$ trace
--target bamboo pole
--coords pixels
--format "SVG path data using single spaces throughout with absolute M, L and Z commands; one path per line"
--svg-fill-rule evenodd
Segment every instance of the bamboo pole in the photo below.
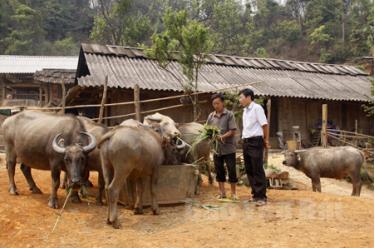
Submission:
M 144 114 L 154 113 L 155 112 L 162 111 L 175 108 L 184 107 L 188 105 L 182 104 L 177 104 L 179 105 L 174 105 L 166 107 L 155 109 L 145 111 L 141 111 L 140 113 L 141 115 Z M 130 114 L 119 115 L 113 116 L 103 117 L 103 119 L 116 119 L 128 117 L 137 115 L 135 114 L 137 113 L 128 113 Z M 199 104 L 206 103 L 207 103 L 207 100 L 203 100 L 205 101 L 200 101 Z M 93 118 L 90 120 L 97 120 L 100 118 Z
M 141 121 L 140 104 L 140 89 L 138 84 L 135 84 L 133 91 L 134 95 L 134 100 L 135 116 L 136 120 L 140 122 Z
M 322 107 L 322 123 L 321 138 L 321 142 L 323 147 L 327 147 L 327 104 L 323 104 Z
M 108 75 L 106 75 L 103 89 L 103 93 L 101 102 L 101 106 L 99 112 L 98 123 L 102 123 L 103 121 L 103 117 L 105 105 L 106 100 L 107 96 L 107 91 L 108 79 Z

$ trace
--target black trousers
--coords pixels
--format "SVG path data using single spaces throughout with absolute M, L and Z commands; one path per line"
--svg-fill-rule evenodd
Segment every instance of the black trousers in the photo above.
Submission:
M 225 162 L 228 172 L 229 182 L 232 183 L 237 183 L 238 181 L 236 173 L 236 158 L 235 153 L 229 153 L 231 154 L 221 155 L 214 155 L 214 160 L 216 175 L 216 181 L 219 182 L 225 182 L 226 180 L 226 172 L 224 166 L 224 162 Z
M 263 158 L 264 144 L 263 137 L 259 136 L 251 138 L 247 139 L 244 139 L 243 146 L 243 155 L 245 164 L 245 168 L 251 189 L 252 196 L 254 200 L 263 199 L 267 199 L 266 192 L 267 182 L 263 165 Z

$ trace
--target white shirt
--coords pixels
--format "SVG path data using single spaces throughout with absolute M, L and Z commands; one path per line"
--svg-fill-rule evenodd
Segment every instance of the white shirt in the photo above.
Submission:
M 264 136 L 262 126 L 269 123 L 268 122 L 263 109 L 262 106 L 254 102 L 250 102 L 252 103 L 248 106 L 244 108 L 242 119 L 243 123 L 242 138 L 248 138 L 258 136 Z

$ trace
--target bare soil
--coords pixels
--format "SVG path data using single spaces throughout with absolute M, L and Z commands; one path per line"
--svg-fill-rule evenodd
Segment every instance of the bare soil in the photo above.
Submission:
M 106 224 L 106 206 L 96 206 L 92 197 L 79 204 L 68 203 L 54 233 L 51 232 L 60 210 L 50 209 L 47 205 L 51 181 L 49 172 L 41 171 L 33 171 L 34 179 L 45 194 L 39 195 L 32 195 L 20 170 L 16 169 L 16 182 L 20 195 L 12 196 L 8 194 L 8 177 L 3 161 L 0 166 L 0 248 L 9 247 L 166 247 L 297 247 L 373 247 L 373 225 L 374 215 L 373 192 L 364 187 L 362 197 L 350 197 L 351 185 L 344 181 L 322 179 L 322 194 L 311 192 L 309 179 L 292 169 L 281 166 L 281 155 L 271 155 L 272 164 L 283 169 L 288 169 L 292 178 L 303 190 L 268 190 L 269 203 L 265 206 L 259 208 L 246 201 L 249 197 L 249 189 L 244 186 L 239 187 L 238 192 L 241 203 L 221 203 L 216 200 L 217 185 L 208 185 L 206 179 L 203 185 L 201 194 L 184 205 L 162 207 L 160 216 L 153 216 L 148 208 L 143 216 L 135 215 L 131 211 L 120 206 L 119 210 L 122 229 L 116 230 Z M 65 195 L 64 190 L 59 190 L 59 202 L 62 207 Z M 96 183 L 96 175 L 91 175 L 92 182 Z M 90 190 L 95 193 L 96 188 Z

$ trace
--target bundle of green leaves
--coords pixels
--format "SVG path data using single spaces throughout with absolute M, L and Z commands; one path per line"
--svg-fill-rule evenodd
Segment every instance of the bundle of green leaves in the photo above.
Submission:
M 198 136 L 197 136 L 192 144 L 191 148 L 190 148 L 188 153 L 189 153 L 195 150 L 200 143 L 204 141 L 209 141 L 212 149 L 215 152 L 213 153 L 217 153 L 218 145 L 218 137 L 220 134 L 220 129 L 215 126 L 205 124 L 203 128 L 200 132 Z

